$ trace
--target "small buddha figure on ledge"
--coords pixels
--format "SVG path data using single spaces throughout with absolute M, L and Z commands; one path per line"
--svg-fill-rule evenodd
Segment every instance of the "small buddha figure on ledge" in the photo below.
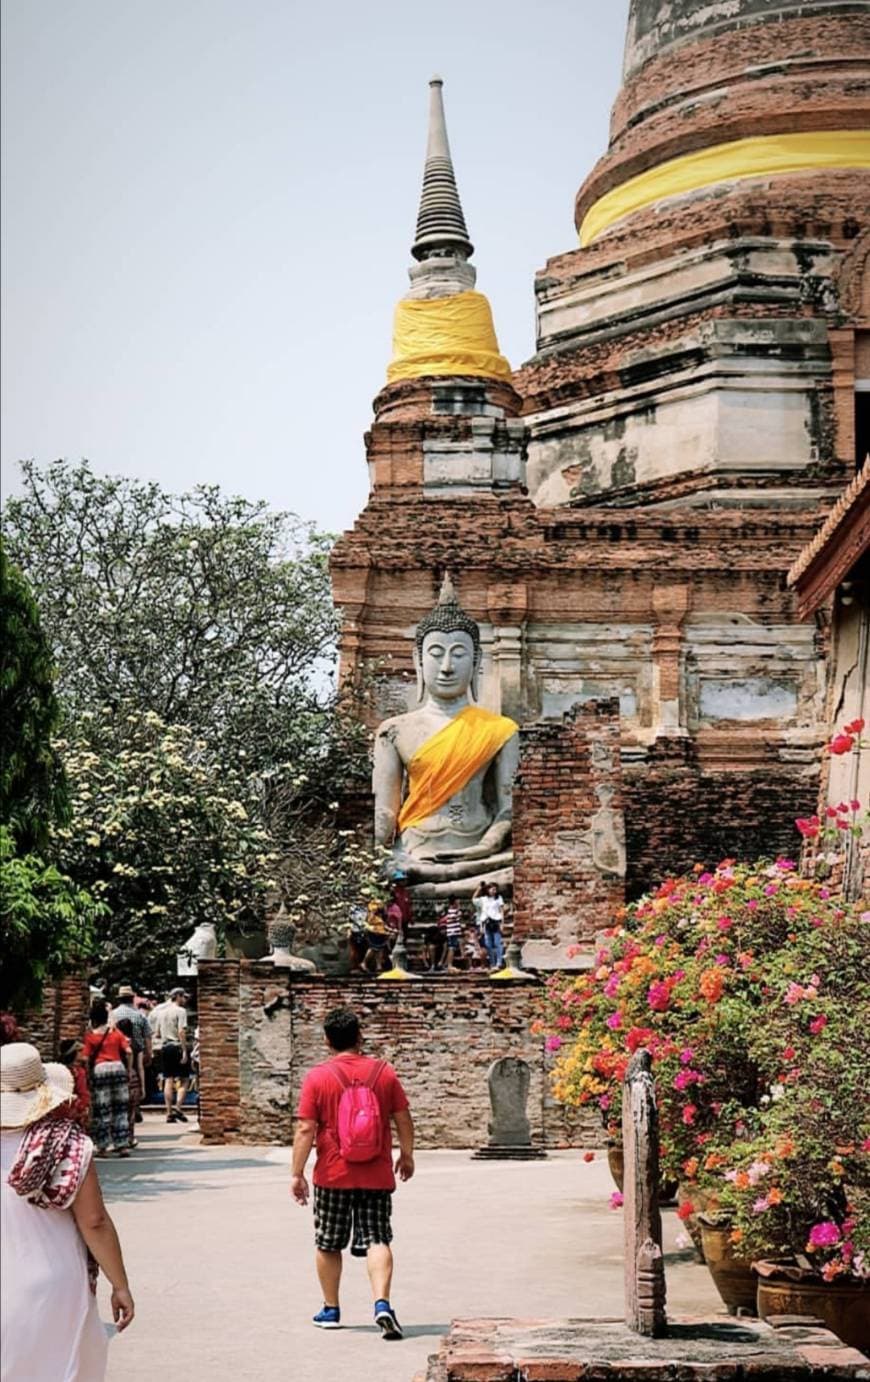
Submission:
M 448 574 L 444 581 L 437 606 L 419 622 L 414 640 L 419 709 L 383 721 L 375 739 L 373 782 L 376 842 L 393 848 L 395 859 L 417 896 L 471 895 L 482 880 L 504 886 L 512 881 L 512 785 L 518 761 L 518 725 L 513 720 L 475 705 L 481 654 L 479 626 L 460 606 Z

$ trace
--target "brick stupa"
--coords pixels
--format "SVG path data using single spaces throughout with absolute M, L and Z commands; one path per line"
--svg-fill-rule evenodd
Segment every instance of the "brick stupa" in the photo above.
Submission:
M 494 340 L 450 338 L 451 303 L 475 295 L 470 243 L 447 144 L 439 83 L 433 87 L 429 154 L 407 303 L 441 299 L 445 334 L 425 353 L 400 340 L 366 440 L 372 490 L 364 512 L 334 548 L 334 598 L 343 611 L 342 670 L 346 677 L 376 662 L 388 669 L 380 715 L 409 706 L 413 629 L 449 568 L 483 636 L 482 704 L 527 724 L 616 697 L 626 838 L 625 885 L 630 896 L 694 862 L 795 852 L 794 818 L 814 810 L 825 725 L 826 612 L 802 619 L 784 574 L 854 473 L 866 420 L 855 378 L 870 379 L 870 323 L 865 316 L 870 180 L 867 62 L 870 22 L 866 3 L 632 0 L 622 89 L 613 108 L 610 148 L 580 188 L 574 213 L 582 245 L 550 260 L 536 278 L 537 350 L 511 377 Z M 545 945 L 532 889 L 515 910 L 518 937 Z M 599 919 L 581 910 L 572 922 L 579 940 L 589 942 Z

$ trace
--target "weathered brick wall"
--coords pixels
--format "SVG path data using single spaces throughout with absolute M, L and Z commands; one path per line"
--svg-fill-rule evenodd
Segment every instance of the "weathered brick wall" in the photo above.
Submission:
M 528 1061 L 532 1071 L 529 1113 L 534 1141 L 547 1145 L 594 1145 L 601 1135 L 597 1125 L 553 1104 L 547 1095 L 543 1041 L 529 1030 L 540 989 L 536 985 L 493 985 L 483 976 L 417 980 L 402 984 L 289 977 L 265 962 L 213 962 L 201 963 L 199 989 L 201 1064 L 201 1126 L 207 1142 L 288 1143 L 292 1138 L 293 1112 L 304 1073 L 327 1054 L 321 1025 L 327 1012 L 337 1006 L 353 1006 L 362 1019 L 368 1049 L 394 1064 L 409 1095 L 421 1148 L 472 1148 L 486 1143 L 489 1108 L 486 1074 L 491 1061 L 510 1054 Z
M 801 841 L 794 824 L 797 817 L 811 814 L 815 807 L 818 779 L 801 766 L 787 767 L 772 761 L 762 769 L 744 771 L 701 772 L 691 740 L 661 739 L 652 746 L 647 763 L 625 769 L 625 801 L 628 866 L 626 893 L 632 900 L 668 876 L 688 872 L 697 861 L 711 866 L 728 857 L 746 860 L 780 854 L 798 858 Z
M 30 1042 L 37 1047 L 43 1059 L 52 1060 L 56 1058 L 59 1043 L 66 1039 L 81 1039 L 88 1025 L 89 1003 L 89 987 L 85 977 L 72 975 L 45 985 L 41 1007 L 19 1017 L 21 1040 Z
M 565 715 L 562 721 L 531 724 L 520 729 L 521 757 L 514 793 L 514 936 L 526 945 L 526 962 L 540 963 L 535 942 L 563 949 L 579 941 L 591 942 L 596 932 L 609 923 L 614 909 L 624 901 L 625 845 L 620 757 L 619 702 L 616 698 L 589 702 Z

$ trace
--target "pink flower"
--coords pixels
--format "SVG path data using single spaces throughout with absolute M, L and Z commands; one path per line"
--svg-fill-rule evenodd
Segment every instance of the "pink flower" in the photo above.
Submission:
M 714 961 L 717 965 L 726 966 L 730 963 L 730 958 L 727 954 L 721 953 L 716 955 Z
M 766 1211 L 769 1207 L 769 1202 L 766 1196 L 756 1200 L 753 1205 L 753 1213 L 758 1214 Z
M 561 1037 L 554 1035 L 547 1037 L 544 1048 L 549 1052 L 553 1052 L 558 1051 L 563 1043 Z
M 822 1014 L 812 1020 L 809 1025 L 809 1030 L 812 1035 L 818 1035 L 827 1025 L 828 1019 L 826 1015 Z
M 778 885 L 775 883 L 771 883 L 766 886 L 763 891 L 765 896 L 774 896 L 778 891 Z
M 621 975 L 617 974 L 613 974 L 608 980 L 604 987 L 603 993 L 608 997 L 612 998 L 616 996 L 621 982 Z
M 686 1065 L 690 1064 L 694 1057 L 694 1053 L 692 1049 L 687 1047 L 680 1052 L 679 1059 L 681 1064 Z
M 621 1207 L 624 1202 L 624 1197 L 622 1193 L 617 1190 L 612 1193 L 609 1200 L 610 1208 L 615 1210 Z
M 751 899 L 746 902 L 746 906 L 747 910 L 753 911 L 757 909 L 758 905 L 758 901 L 754 899 Z
M 606 1020 L 606 1026 L 612 1030 L 618 1030 L 622 1025 L 622 1017 L 620 1012 L 616 1011 L 608 1016 Z
M 682 1113 L 682 1121 L 686 1126 L 690 1126 L 694 1124 L 695 1119 L 697 1112 L 697 1107 L 691 1103 L 684 1106 Z
M 598 1107 L 604 1111 L 609 1109 L 611 1105 L 611 1099 L 609 1095 L 604 1094 L 599 1097 L 598 1102 Z
M 785 858 L 781 858 L 776 860 L 776 866 L 779 870 L 784 872 L 793 871 L 796 866 L 794 861 Z
M 818 1222 L 811 1227 L 807 1245 L 807 1251 L 817 1248 L 835 1246 L 841 1239 L 841 1228 L 832 1220 Z
M 713 881 L 713 875 L 708 872 L 704 872 L 699 876 L 698 881 L 699 885 L 706 885 Z
M 656 980 L 648 987 L 648 1004 L 655 1011 L 663 1012 L 667 1010 L 670 1004 L 671 992 L 671 985 L 665 981 Z
M 718 918 L 716 925 L 717 925 L 717 929 L 724 932 L 730 929 L 733 924 L 732 919 L 726 915 Z

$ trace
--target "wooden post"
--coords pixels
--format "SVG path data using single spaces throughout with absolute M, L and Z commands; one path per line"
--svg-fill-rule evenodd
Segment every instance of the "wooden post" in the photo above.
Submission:
M 666 1296 L 660 1215 L 658 1202 L 659 1170 L 658 1123 L 650 1054 L 639 1049 L 630 1060 L 623 1086 L 622 1130 L 624 1158 L 624 1230 L 625 1320 L 628 1327 L 642 1336 L 656 1337 L 666 1333 L 665 1300 Z

